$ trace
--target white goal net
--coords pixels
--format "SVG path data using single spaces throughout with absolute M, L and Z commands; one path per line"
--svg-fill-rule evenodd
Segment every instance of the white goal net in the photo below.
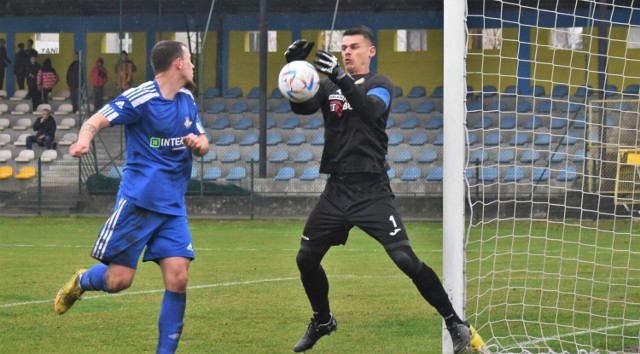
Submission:
M 466 296 L 465 314 L 486 342 L 485 351 L 504 353 L 640 353 L 640 113 L 638 97 L 640 84 L 640 1 L 493 1 L 469 2 L 467 16 L 466 82 L 469 88 L 466 105 L 467 158 L 466 171 L 468 209 L 466 215 L 468 227 L 465 237 Z

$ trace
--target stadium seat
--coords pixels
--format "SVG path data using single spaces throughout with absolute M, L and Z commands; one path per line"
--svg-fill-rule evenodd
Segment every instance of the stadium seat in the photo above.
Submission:
M 12 96 L 8 99 L 11 101 L 21 101 L 25 99 L 27 97 L 28 93 L 26 90 L 22 90 L 18 89 L 19 90 L 15 90 L 13 96 Z
M 389 129 L 395 127 L 395 119 L 391 116 L 389 116 L 387 120 L 386 127 L 386 129 Z
M 306 143 L 306 135 L 303 133 L 294 133 L 289 139 L 287 142 L 287 145 L 295 146 L 296 145 L 300 145 Z
M 254 106 L 254 107 L 251 111 L 251 113 L 258 114 L 260 113 L 260 109 L 261 105 L 259 103 Z M 266 103 L 265 111 L 268 112 L 271 110 L 271 107 L 269 103 Z
M 11 166 L 6 165 L 4 166 L 0 166 L 0 180 L 7 179 L 11 178 L 13 175 L 13 167 Z
M 526 144 L 529 142 L 529 136 L 527 133 L 523 132 L 518 132 L 514 134 L 513 134 L 509 142 L 509 145 L 514 146 L 518 146 Z
M 246 130 L 252 128 L 253 128 L 254 123 L 252 118 L 247 116 L 241 118 L 234 124 L 233 129 L 238 130 Z
M 324 145 L 325 140 L 324 137 L 324 132 L 320 132 L 315 134 L 314 135 L 310 143 L 311 145 L 318 146 Z
M 60 121 L 61 122 L 57 125 L 57 129 L 60 130 L 70 130 L 75 128 L 76 126 L 76 119 L 74 118 L 65 118 Z
M 439 159 L 436 151 L 434 150 L 428 149 L 420 152 L 420 153 L 416 160 L 419 163 L 431 163 Z
M 389 180 L 394 180 L 392 179 L 396 178 L 396 172 L 395 168 L 391 167 L 387 170 L 387 175 Z
M 295 170 L 294 168 L 285 166 L 286 167 L 281 167 L 277 174 L 274 178 L 277 181 L 288 181 L 295 177 Z
M 220 92 L 218 88 L 214 87 L 208 87 L 205 91 L 203 95 L 203 98 L 206 99 L 212 99 L 218 97 L 220 97 Z
M 425 129 L 430 130 L 437 130 L 443 128 L 443 116 L 441 115 L 436 115 L 438 116 L 433 116 L 428 119 L 425 124 Z
M 573 123 L 571 127 L 575 129 L 584 129 L 586 124 L 586 116 L 583 114 L 579 114 L 574 118 Z
M 281 134 L 277 132 L 272 132 L 267 135 L 267 140 L 266 142 L 267 146 L 273 146 L 277 145 L 281 143 L 283 139 Z
M 414 129 L 418 127 L 419 125 L 419 121 L 417 117 L 415 116 L 407 116 L 404 120 L 400 125 L 400 129 Z
M 407 101 L 398 101 L 393 107 L 391 110 L 391 113 L 398 114 L 408 113 L 411 109 L 411 104 Z
M 190 179 L 197 179 L 198 177 L 198 173 L 199 169 L 197 167 L 193 166 L 192 166 Z
M 388 144 L 389 146 L 393 146 L 398 145 L 404 142 L 404 139 L 401 133 L 397 132 L 393 132 L 389 134 L 388 135 Z
M 572 166 L 568 166 L 566 169 L 563 169 L 559 171 L 556 177 L 556 180 L 559 181 L 564 182 L 568 182 L 572 181 L 576 179 L 577 175 L 576 167 Z
M 544 99 L 539 102 L 535 111 L 535 113 L 541 114 L 547 114 L 551 113 L 554 108 L 553 105 L 552 101 L 549 99 Z
M 580 138 L 580 137 L 577 132 L 573 131 L 568 131 L 567 134 L 562 137 L 560 144 L 563 145 L 573 145 L 577 143 Z
M 53 112 L 51 105 L 47 103 L 40 103 L 33 112 L 34 115 L 40 116 L 43 110 L 46 109 L 50 111 L 48 112 Z
M 484 85 L 482 89 L 482 97 L 483 97 L 487 98 L 496 96 L 498 93 L 496 86 L 492 85 Z
M 547 161 L 551 163 L 562 163 L 566 161 L 567 154 L 563 151 L 553 151 L 551 152 L 550 152 L 547 158 Z
M 503 181 L 508 182 L 517 182 L 522 180 L 525 176 L 525 169 L 522 167 L 512 166 L 507 169 L 504 179 L 503 180 Z
M 212 102 L 207 108 L 205 112 L 209 114 L 217 114 L 221 113 L 225 111 L 225 107 L 223 103 L 217 102 Z
M 203 163 L 209 163 L 215 161 L 217 157 L 216 151 L 211 149 L 203 156 L 201 158 Z
M 499 128 L 503 130 L 510 129 L 514 129 L 516 126 L 517 120 L 515 116 L 505 116 L 500 119 Z
M 245 162 L 250 163 L 251 163 L 252 160 L 255 164 L 255 162 L 259 162 L 260 160 L 259 150 L 258 149 L 254 149 L 249 153 L 245 159 Z
M 523 129 L 537 129 L 541 127 L 543 122 L 542 123 L 542 118 L 538 116 L 532 116 L 527 118 L 522 126 Z
M 228 111 L 228 113 L 233 114 L 239 114 L 244 113 L 248 111 L 248 107 L 247 103 L 243 102 L 235 102 L 230 108 Z
M 442 131 L 441 131 L 437 133 L 435 138 L 433 144 L 437 146 L 442 146 L 444 143 L 444 135 Z
M 300 125 L 300 119 L 296 116 L 292 116 L 287 118 L 286 119 L 281 126 L 281 129 L 291 130 L 299 127 Z
M 422 173 L 420 168 L 418 167 L 407 167 L 404 171 L 402 175 L 400 176 L 400 180 L 405 181 L 414 181 L 418 180 L 421 176 Z
M 312 181 L 318 179 L 320 176 L 318 167 L 312 166 L 305 168 L 299 177 L 300 180 L 305 181 Z
M 417 98 L 424 97 L 426 94 L 426 90 L 424 86 L 415 86 L 413 87 L 412 87 L 406 97 L 409 98 Z
M 206 169 L 204 174 L 203 176 L 203 180 L 208 181 L 214 181 L 220 179 L 222 175 L 222 172 L 219 166 L 211 166 Z
M 0 150 L 0 162 L 5 162 L 10 161 L 13 157 L 12 150 L 4 149 L 6 150 Z
M 587 97 L 593 94 L 593 89 L 591 85 L 587 85 L 586 87 L 584 86 L 579 86 L 574 93 L 574 97 L 581 98 Z
M 7 118 L 0 118 L 0 131 L 3 130 L 7 129 L 10 125 L 10 120 Z
M 440 86 L 435 87 L 433 93 L 432 91 L 431 97 L 436 98 L 443 98 L 444 96 L 443 86 L 440 85 Z
M 467 111 L 470 112 L 478 112 L 482 110 L 482 102 L 478 100 L 474 100 L 472 101 L 467 101 L 466 106 Z
M 551 94 L 551 98 L 564 98 L 564 97 L 568 96 L 569 90 L 568 86 L 564 84 L 556 84 L 552 89 Z
M 77 141 L 78 137 L 77 138 L 77 133 L 69 132 L 71 133 L 66 133 L 59 139 L 58 144 L 59 145 L 63 146 L 67 146 L 72 144 Z
M 42 152 L 40 159 L 43 162 L 51 162 L 57 159 L 58 155 L 57 150 L 51 149 L 47 149 Z
M 71 95 L 70 90 L 68 89 L 63 89 L 59 91 L 58 92 L 58 93 L 52 97 L 52 100 L 55 101 L 66 101 L 70 99 Z
M 274 151 L 269 160 L 269 162 L 274 163 L 281 163 L 288 160 L 289 156 L 288 151 L 286 150 L 281 149 Z
M 321 117 L 317 116 L 311 116 L 303 128 L 309 130 L 314 130 L 323 127 L 323 120 Z
M 429 181 L 442 181 L 443 179 L 443 168 L 440 166 L 436 166 L 431 169 L 427 175 L 426 180 Z
M 10 143 L 11 139 L 11 135 L 10 134 L 6 134 L 2 133 L 4 134 L 0 134 L 0 146 L 4 146 Z
M 466 141 L 467 145 L 473 145 L 477 143 L 478 143 L 479 139 L 477 134 L 474 132 L 468 132 L 466 136 Z
M 565 113 L 575 113 L 581 110 L 584 106 L 584 104 L 577 102 L 563 102 L 560 106 L 560 112 Z
M 283 101 L 277 106 L 274 112 L 279 114 L 283 114 L 290 113 L 291 111 L 291 109 L 289 101 Z
M 233 144 L 235 141 L 235 135 L 231 133 L 223 133 L 218 139 L 215 143 L 215 145 L 220 146 L 227 146 Z
M 497 167 L 482 167 L 480 171 L 480 173 L 477 177 L 479 182 L 492 182 L 497 180 L 499 175 L 499 171 Z
M 36 168 L 33 166 L 25 166 L 20 169 L 20 171 L 16 174 L 15 178 L 19 180 L 25 180 L 34 178 L 36 175 Z
M 571 159 L 572 162 L 577 163 L 583 163 L 587 157 L 588 155 L 588 153 L 583 149 L 579 149 L 575 151 L 575 153 Z
M 240 166 L 235 166 L 230 169 L 229 172 L 226 177 L 226 180 L 231 181 L 239 181 L 243 180 L 246 176 L 246 170 L 244 167 Z
M 476 129 L 487 129 L 492 127 L 493 125 L 493 120 L 492 116 L 484 115 L 474 123 L 473 128 Z
M 19 103 L 21 104 L 17 104 L 11 112 L 11 115 L 24 115 L 30 112 L 31 109 L 29 104 L 25 103 Z
M 267 116 L 266 121 L 266 126 L 267 130 L 275 128 L 277 124 L 276 123 L 276 119 L 272 116 Z
M 525 163 L 534 163 L 540 159 L 540 152 L 536 150 L 532 149 L 526 149 L 522 154 L 520 160 L 520 162 Z
M 428 100 L 425 100 L 420 103 L 416 108 L 415 112 L 418 113 L 422 114 L 426 114 L 430 113 L 435 110 L 435 105 L 432 101 Z
M 499 131 L 490 131 L 485 135 L 484 140 L 484 145 L 487 146 L 496 146 L 501 144 L 502 140 L 502 136 Z
M 513 162 L 515 158 L 515 153 L 513 149 L 501 149 L 496 157 L 494 161 L 499 164 L 507 164 Z
M 258 134 L 254 132 L 250 132 L 250 133 L 245 134 L 238 144 L 241 146 L 251 146 L 257 143 L 258 141 Z
M 313 160 L 314 156 L 312 150 L 308 149 L 302 149 L 304 150 L 299 150 L 294 157 L 293 162 L 298 163 L 307 163 Z
M 259 87 L 254 87 L 252 88 L 251 88 L 246 97 L 249 98 L 254 99 L 258 99 L 260 96 L 260 91 Z
M 500 112 L 506 111 L 508 110 L 508 106 L 505 100 L 495 100 L 490 103 L 488 109 L 489 111 Z
M 33 150 L 24 149 L 26 150 L 21 150 L 18 154 L 18 156 L 13 160 L 16 162 L 27 163 L 35 159 L 35 155 Z
M 640 95 L 640 85 L 638 84 L 630 84 L 629 83 L 623 92 L 624 94 L 629 95 L 636 95 L 634 96 Z
M 221 161 L 223 163 L 234 163 L 240 160 L 240 151 L 236 149 L 232 149 L 230 150 L 229 150 L 222 156 Z
M 220 116 L 221 117 L 217 117 L 213 124 L 211 128 L 213 130 L 222 130 L 230 127 L 230 120 L 228 117 Z
M 565 117 L 552 117 L 550 123 L 551 130 L 552 129 L 565 129 L 568 123 L 568 119 Z
M 241 88 L 237 87 L 230 87 L 224 95 L 225 98 L 239 98 L 243 97 L 243 93 Z
M 393 98 L 402 97 L 403 95 L 403 91 L 401 87 L 397 86 L 394 87 Z
M 412 146 L 421 146 L 427 143 L 428 141 L 428 136 L 426 133 L 422 132 L 418 132 L 414 134 L 409 138 L 408 144 Z
M 9 106 L 5 103 L 0 103 L 0 115 L 4 114 L 5 113 L 9 112 Z
M 107 175 L 108 178 L 113 178 L 117 179 L 121 178 L 124 172 L 124 166 L 112 166 Z
M 534 86 L 530 88 L 530 94 L 531 94 L 535 97 L 541 97 L 545 95 L 545 90 L 544 86 L 538 85 L 534 85 Z
M 484 162 L 488 159 L 489 155 L 489 152 L 483 149 L 472 150 L 469 156 L 469 162 L 473 164 L 478 164 Z
M 269 98 L 276 99 L 280 99 L 284 98 L 284 97 L 278 87 L 277 87 L 275 88 L 274 88 L 269 96 Z
M 25 134 L 20 134 L 17 139 L 13 142 L 14 146 L 26 146 L 26 138 L 30 135 L 32 135 L 29 133 L 23 133 Z
M 508 85 L 505 89 L 503 93 L 503 95 L 511 96 L 515 96 L 518 92 L 517 87 L 516 85 Z
M 402 149 L 397 151 L 392 161 L 395 163 L 406 163 L 410 162 L 413 158 L 411 151 L 407 149 Z
M 527 100 L 521 99 L 517 101 L 516 108 L 516 112 L 519 113 L 528 113 L 532 111 L 533 107 L 531 102 Z
M 604 94 L 605 98 L 610 98 L 619 94 L 621 93 L 615 84 L 606 84 L 604 90 Z

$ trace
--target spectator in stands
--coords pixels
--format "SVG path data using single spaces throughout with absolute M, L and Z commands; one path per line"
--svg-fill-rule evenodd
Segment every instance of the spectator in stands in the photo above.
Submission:
M 11 65 L 11 61 L 7 55 L 6 43 L 5 39 L 1 38 L 0 39 L 0 90 L 2 90 L 4 86 L 5 72 L 6 68 L 10 63 Z
M 124 49 L 121 53 L 120 60 L 116 64 L 114 70 L 116 77 L 116 88 L 122 91 L 124 91 L 132 87 L 133 81 L 133 74 L 137 71 L 137 67 L 132 61 L 128 59 L 128 54 Z
M 41 102 L 41 94 L 38 87 L 38 81 L 37 77 L 41 67 L 37 60 L 37 55 L 31 55 L 26 70 L 26 78 L 28 89 L 28 93 L 32 101 L 32 105 L 34 110 L 36 109 Z
M 88 153 L 91 142 L 99 131 L 112 125 L 126 125 L 126 163 L 114 211 L 97 238 L 92 256 L 100 262 L 87 270 L 78 270 L 71 279 L 59 292 L 54 302 L 54 311 L 59 314 L 65 313 L 85 291 L 119 292 L 129 287 L 133 280 L 140 255 L 144 252 L 143 261 L 155 261 L 160 267 L 166 287 L 158 321 L 159 333 L 157 353 L 175 353 L 182 330 L 185 308 L 189 264 L 194 257 L 184 198 L 190 179 L 193 161 L 192 154 L 203 157 L 209 150 L 208 140 L 198 115 L 193 95 L 183 87 L 193 84 L 194 67 L 187 47 L 178 41 L 161 41 L 155 45 L 150 54 L 156 80 L 147 82 L 124 93 L 98 111 L 82 125 L 77 142 L 70 146 L 70 156 L 80 157 Z
M 38 89 L 41 93 L 41 103 L 48 103 L 48 98 L 53 88 L 57 83 L 60 80 L 56 71 L 53 67 L 52 62 L 50 58 L 46 58 L 44 61 L 42 66 L 37 75 Z M 37 110 L 37 105 L 32 108 Z
M 70 93 L 71 102 L 73 107 L 73 112 L 79 112 L 79 97 L 80 77 L 79 54 L 76 50 L 73 55 L 73 59 L 71 63 L 68 68 L 66 76 L 66 80 Z
M 95 65 L 91 71 L 91 82 L 93 87 L 94 103 L 94 110 L 96 111 L 102 108 L 103 104 L 104 90 L 104 86 L 108 79 L 108 75 L 106 67 L 104 67 L 104 63 L 103 58 L 99 57 L 96 61 Z
M 28 39 L 27 42 L 27 47 L 25 50 L 26 54 L 27 52 L 27 57 L 30 58 L 33 56 L 38 56 L 38 52 L 37 51 L 33 46 L 34 46 L 34 42 L 32 39 Z
M 27 53 L 24 48 L 24 43 L 18 43 L 18 50 L 14 56 L 13 69 L 17 84 L 19 90 L 25 90 L 25 81 L 27 73 L 26 71 L 29 63 L 29 57 Z
M 36 135 L 31 135 L 26 138 L 26 149 L 32 150 L 33 143 L 37 143 L 38 145 L 43 146 L 43 145 L 48 149 L 54 149 L 53 144 L 55 140 L 56 127 L 57 127 L 55 120 L 53 116 L 48 109 L 44 108 L 41 113 L 41 116 L 34 121 L 33 126 L 33 130 L 36 131 Z
M 424 299 L 441 314 L 451 335 L 455 354 L 469 348 L 471 336 L 470 326 L 455 311 L 439 278 L 433 270 L 418 258 L 410 244 L 404 224 L 394 204 L 394 197 L 388 177 L 386 122 L 388 118 L 394 89 L 392 82 L 387 77 L 370 72 L 370 59 L 377 54 L 370 28 L 360 26 L 345 31 L 342 37 L 342 68 L 338 58 L 324 50 L 316 51 L 316 69 L 328 77 L 321 80 L 319 90 L 313 98 L 303 103 L 290 103 L 293 113 L 311 115 L 321 109 L 325 123 L 325 142 L 319 172 L 330 175 L 323 193 L 308 218 L 302 234 L 301 245 L 296 259 L 302 283 L 313 312 L 313 316 L 305 334 L 294 346 L 295 353 L 311 349 L 320 338 L 336 330 L 337 322 L 330 309 L 329 300 L 329 282 L 321 263 L 324 256 L 332 246 L 346 243 L 350 229 L 357 226 L 380 243 L 393 261 L 413 282 Z M 285 53 L 286 62 L 306 59 L 315 43 L 298 39 L 290 45 Z

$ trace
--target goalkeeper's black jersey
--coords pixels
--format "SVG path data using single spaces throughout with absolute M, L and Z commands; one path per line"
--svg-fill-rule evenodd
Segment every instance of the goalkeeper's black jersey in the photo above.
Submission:
M 342 173 L 384 173 L 388 170 L 387 157 L 388 138 L 385 130 L 391 104 L 391 94 L 393 90 L 393 84 L 387 77 L 371 73 L 362 75 L 354 75 L 352 79 L 347 76 L 340 84 L 341 88 L 327 78 L 321 80 L 319 91 L 312 100 L 302 103 L 291 103 L 294 112 L 300 114 L 313 114 L 320 108 L 324 116 L 325 140 L 320 168 L 320 172 L 329 174 Z M 387 104 L 374 93 L 386 90 L 384 94 L 389 96 Z

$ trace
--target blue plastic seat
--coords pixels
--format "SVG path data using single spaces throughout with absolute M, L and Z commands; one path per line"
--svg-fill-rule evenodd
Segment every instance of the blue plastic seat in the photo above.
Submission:
M 542 125 L 542 118 L 538 116 L 532 116 L 527 118 L 522 126 L 523 129 L 537 129 L 541 127 Z
M 511 96 L 515 96 L 518 92 L 517 86 L 515 85 L 508 85 L 505 89 L 503 93 L 504 95 Z
M 224 112 L 225 108 L 224 104 L 219 102 L 213 102 L 207 107 L 206 112 L 206 113 L 211 114 L 218 114 Z
M 576 163 L 580 163 L 584 162 L 588 154 L 584 149 L 579 149 L 575 151 L 575 153 L 571 159 L 572 162 Z
M 467 145 L 472 145 L 476 144 L 479 140 L 478 135 L 474 132 L 468 132 L 468 133 L 466 136 L 466 141 Z
M 577 172 L 576 167 L 572 166 L 569 166 L 565 169 L 563 169 L 559 171 L 556 177 L 556 181 L 567 182 L 573 181 L 575 180 L 577 176 Z
M 295 170 L 294 168 L 285 166 L 285 167 L 280 168 L 280 169 L 277 174 L 274 178 L 277 181 L 288 181 L 295 177 Z
M 563 145 L 573 145 L 577 143 L 580 138 L 580 137 L 577 132 L 573 131 L 569 131 L 566 135 L 563 136 L 561 141 L 560 144 Z
M 251 117 L 241 117 L 233 127 L 234 129 L 239 130 L 246 130 L 253 127 L 253 121 Z
M 287 145 L 291 145 L 293 146 L 300 145 L 306 142 L 306 135 L 303 133 L 296 133 L 292 135 L 287 142 Z
M 314 134 L 310 143 L 312 145 L 317 146 L 324 145 L 325 140 L 324 138 L 324 134 L 323 132 L 319 132 L 319 133 Z
M 551 95 L 552 98 L 562 98 L 567 96 L 569 92 L 569 89 L 567 85 L 563 84 L 557 84 L 552 88 Z
M 426 94 L 426 90 L 424 86 L 415 86 L 413 87 L 412 87 L 406 97 L 411 98 L 417 98 L 424 97 Z
M 414 134 L 409 138 L 408 144 L 412 146 L 421 146 L 427 143 L 428 141 L 428 135 L 423 132 L 419 132 Z
M 531 102 L 527 100 L 521 99 L 517 101 L 516 108 L 516 112 L 519 113 L 528 113 L 532 111 L 533 107 Z
M 214 181 L 220 179 L 222 175 L 222 172 L 219 166 L 211 166 L 206 169 L 204 174 L 203 176 L 203 180 L 212 181 Z
M 283 141 L 282 135 L 281 134 L 277 132 L 272 132 L 274 133 L 269 133 L 267 136 L 267 140 L 266 142 L 267 146 L 272 146 L 277 145 Z
M 565 151 L 553 151 L 551 152 L 550 152 L 547 158 L 547 161 L 551 163 L 561 163 L 566 161 L 567 155 Z
M 124 172 L 124 166 L 112 166 L 108 174 L 107 175 L 108 178 L 113 178 L 117 179 L 121 178 Z
M 607 84 L 604 89 L 605 97 L 605 98 L 609 98 L 617 95 L 621 93 L 615 84 Z
M 249 98 L 256 99 L 260 97 L 260 91 L 258 87 L 252 87 L 246 97 Z
M 235 102 L 230 108 L 228 111 L 228 113 L 234 114 L 238 114 L 243 113 L 248 111 L 248 105 L 244 102 Z
M 402 97 L 403 95 L 403 91 L 401 87 L 395 85 L 393 93 L 393 98 Z
M 492 85 L 484 85 L 482 89 L 482 96 L 487 98 L 496 96 L 498 93 L 496 86 Z
M 436 98 L 443 98 L 444 96 L 443 86 L 440 85 L 435 87 L 433 93 L 432 91 L 431 97 Z
M 535 167 L 533 171 L 531 179 L 535 182 L 539 182 L 546 181 L 549 179 L 549 175 L 550 173 L 548 168 L 546 167 Z
M 395 121 L 394 117 L 390 116 L 389 116 L 387 120 L 386 127 L 386 129 L 389 129 L 394 127 L 395 125 Z
M 586 87 L 584 86 L 579 86 L 576 90 L 574 94 L 575 97 L 582 98 L 587 97 L 593 94 L 593 89 L 591 85 L 587 85 Z
M 505 129 L 512 129 L 516 127 L 517 121 L 516 117 L 514 116 L 505 116 L 503 117 L 502 117 L 499 124 L 499 128 L 504 130 Z
M 435 130 L 443 128 L 443 119 L 442 115 L 436 115 L 438 116 L 433 116 L 429 118 L 425 124 L 425 129 L 430 130 Z
M 389 179 L 390 180 L 394 180 L 392 179 L 396 178 L 396 172 L 395 168 L 392 167 L 387 170 L 387 175 Z
M 250 163 L 251 161 L 255 162 L 259 162 L 260 160 L 259 150 L 258 149 L 254 149 L 249 153 L 245 159 L 245 162 Z
M 296 154 L 293 160 L 296 163 L 305 163 L 309 162 L 313 160 L 313 152 L 309 149 L 302 149 L 304 150 L 299 150 Z
M 547 133 L 535 133 L 534 136 L 534 145 L 549 145 L 551 142 L 551 134 Z
M 236 149 L 231 149 L 233 150 L 228 150 L 223 156 L 220 161 L 223 163 L 234 163 L 240 160 L 240 151 Z
M 500 164 L 504 164 L 511 163 L 515 158 L 515 153 L 513 149 L 503 149 L 499 151 L 498 155 L 495 159 L 495 162 Z
M 193 179 L 197 179 L 198 177 L 198 167 L 197 169 L 194 165 L 193 167 L 192 165 L 191 174 L 190 178 Z
M 290 103 L 287 101 L 283 101 L 285 102 L 281 102 L 276 108 L 274 112 L 279 114 L 283 114 L 290 113 L 291 111 Z
M 640 85 L 638 84 L 629 84 L 625 89 L 623 92 L 624 94 L 631 95 L 640 95 Z
M 505 100 L 497 100 L 490 103 L 488 109 L 490 111 L 500 111 L 500 112 L 509 110 L 508 109 L 508 106 Z
M 496 146 L 501 144 L 502 140 L 502 136 L 499 131 L 490 131 L 485 135 L 484 140 L 484 145 L 487 146 Z
M 512 166 L 507 169 L 505 176 L 503 180 L 506 182 L 517 182 L 522 180 L 525 176 L 525 169 L 522 167 Z
M 551 100 L 547 99 L 545 99 L 538 103 L 538 108 L 537 106 L 536 113 L 550 114 L 553 109 L 552 105 L 553 105 Z
M 470 112 L 478 112 L 482 110 L 482 102 L 477 100 L 472 100 L 474 101 L 467 101 L 466 106 L 467 111 Z
M 392 161 L 395 163 L 406 163 L 410 162 L 413 158 L 411 151 L 407 149 L 403 149 L 398 151 L 397 151 Z
M 473 164 L 478 163 L 484 162 L 488 159 L 489 155 L 488 151 L 487 151 L 483 149 L 477 149 L 479 150 L 474 150 L 470 153 L 469 158 L 469 162 Z
M 303 128 L 305 129 L 312 130 L 314 130 L 323 127 L 323 120 L 321 117 L 317 116 L 311 116 Z
M 203 95 L 203 98 L 206 99 L 210 99 L 218 97 L 220 97 L 220 91 L 218 88 L 214 87 L 208 87 L 205 91 Z
M 552 117 L 551 120 L 550 125 L 551 129 L 565 129 L 568 124 L 568 119 L 565 117 Z
M 296 116 L 293 116 L 286 118 L 282 125 L 281 126 L 282 129 L 291 130 L 296 128 L 300 126 L 300 119 Z
M 241 146 L 251 146 L 257 143 L 258 141 L 258 134 L 253 132 L 252 132 L 245 134 L 238 144 Z
M 473 128 L 476 129 L 487 129 L 492 127 L 493 125 L 493 118 L 490 116 L 484 115 L 474 123 Z
M 437 146 L 442 146 L 444 143 L 444 135 L 442 131 L 441 131 L 439 132 L 438 132 L 434 140 L 433 144 Z
M 435 110 L 435 104 L 431 101 L 429 100 L 425 100 L 420 103 L 417 107 L 415 111 L 417 113 L 426 114 L 430 113 Z
M 400 180 L 405 181 L 414 181 L 418 180 L 421 176 L 422 173 L 420 168 L 419 167 L 415 167 L 411 166 L 413 167 L 407 167 L 404 171 L 400 178 Z
M 268 116 L 266 119 L 266 126 L 267 130 L 271 129 L 276 127 L 276 119 L 272 116 Z
M 235 166 L 230 169 L 229 172 L 226 177 L 226 180 L 231 181 L 239 181 L 243 180 L 246 176 L 246 170 L 244 167 L 240 166 Z
M 402 135 L 398 132 L 393 132 L 389 134 L 388 135 L 388 145 L 391 146 L 399 145 L 399 144 L 403 143 L 404 139 Z
M 528 149 L 523 152 L 520 159 L 520 162 L 525 163 L 533 163 L 539 160 L 540 158 L 540 152 L 536 150 L 532 149 Z
M 432 168 L 427 175 L 426 180 L 429 181 L 442 181 L 443 179 L 443 168 L 440 166 L 435 166 L 437 167 Z
M 305 181 L 312 181 L 317 179 L 320 178 L 319 169 L 319 168 L 315 166 L 311 166 L 305 168 L 299 177 L 300 180 Z
M 544 86 L 540 85 L 534 85 L 534 86 L 530 88 L 530 93 L 533 94 L 534 97 L 540 97 L 545 95 L 545 90 Z
M 202 161 L 206 163 L 213 162 L 217 157 L 215 150 L 209 150 L 205 155 L 201 157 Z
M 400 126 L 400 129 L 414 129 L 418 127 L 419 125 L 419 121 L 417 117 L 415 116 L 407 116 Z
M 235 135 L 231 133 L 223 133 L 218 139 L 215 144 L 215 145 L 220 146 L 227 146 L 235 142 Z
M 288 160 L 289 156 L 288 151 L 286 150 L 281 149 L 274 151 L 269 160 L 269 162 L 274 163 L 281 163 Z
M 576 116 L 573 121 L 572 128 L 577 129 L 584 129 L 586 125 L 586 117 L 584 114 L 580 114 Z
M 497 167 L 485 167 L 481 168 L 480 173 L 478 177 L 478 181 L 481 182 L 492 182 L 498 179 L 499 172 Z
M 427 149 L 426 150 L 422 150 L 416 160 L 419 163 L 431 163 L 437 160 L 438 160 L 438 156 L 436 150 Z
M 276 99 L 280 99 L 284 98 L 284 97 L 279 89 L 277 87 L 273 89 L 269 97 L 269 98 Z
M 230 87 L 232 88 L 228 88 L 227 92 L 224 95 L 225 98 L 239 98 L 243 96 L 243 93 L 241 88 L 237 87 Z
M 516 146 L 518 146 L 526 144 L 529 142 L 529 136 L 527 133 L 523 132 L 518 132 L 514 134 L 513 134 L 509 142 L 509 145 Z
M 579 111 L 584 105 L 582 103 L 576 102 L 563 102 L 560 106 L 560 112 L 567 113 L 575 113 Z
M 391 113 L 400 114 L 409 112 L 411 110 L 411 106 L 409 102 L 407 101 L 398 101 L 394 106 L 391 111 Z
M 227 117 L 222 116 L 217 118 L 216 119 L 211 128 L 213 130 L 222 130 L 230 127 L 230 119 Z
M 252 110 L 250 111 L 255 114 L 261 113 L 260 112 L 260 104 L 256 104 Z M 269 103 L 266 103 L 265 111 L 268 112 L 271 110 L 271 107 Z

